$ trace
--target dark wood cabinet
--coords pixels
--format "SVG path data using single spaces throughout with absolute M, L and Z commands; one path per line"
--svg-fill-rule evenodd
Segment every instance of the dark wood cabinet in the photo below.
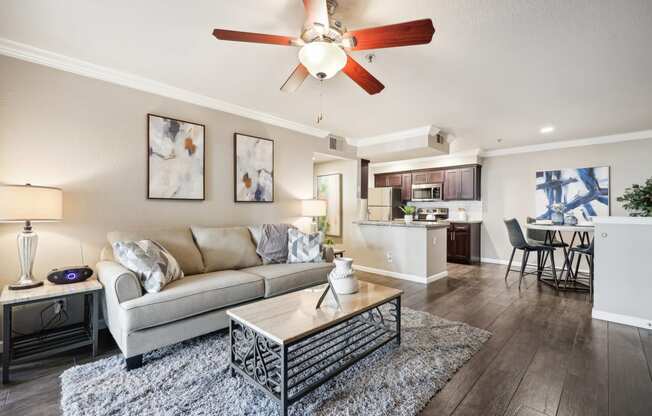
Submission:
M 444 170 L 429 170 L 427 171 L 417 171 L 412 173 L 412 184 L 429 184 L 440 183 L 444 182 Z
M 444 200 L 481 200 L 480 177 L 480 166 L 471 166 L 467 167 L 446 170 L 444 182 L 443 197 Z
M 443 200 L 455 200 L 459 199 L 460 189 L 460 178 L 459 169 L 452 170 L 447 170 L 445 173 L 445 180 L 443 186 Z
M 481 165 L 473 165 L 447 169 L 440 168 L 438 169 L 393 173 L 384 173 L 374 175 L 374 181 L 375 187 L 396 187 L 401 188 L 403 201 L 409 201 L 412 197 L 412 185 L 431 184 L 441 183 L 443 187 L 442 196 L 443 200 L 481 200 L 481 191 L 480 187 L 481 183 Z
M 375 175 L 374 176 L 374 187 L 378 188 L 387 186 L 387 175 L 383 174 L 377 174 Z
M 402 185 L 402 175 L 400 174 L 389 174 L 387 178 L 387 186 L 390 187 L 401 187 Z
M 468 264 L 480 263 L 480 223 L 450 223 L 447 233 L 447 258 L 448 262 Z
M 440 183 L 444 182 L 444 171 L 442 170 L 435 170 L 437 171 L 432 171 L 428 172 L 428 183 L 434 184 L 435 183 Z
M 403 175 L 402 173 L 401 194 L 401 199 L 404 201 L 410 201 L 412 198 L 412 174 L 410 173 L 404 173 Z

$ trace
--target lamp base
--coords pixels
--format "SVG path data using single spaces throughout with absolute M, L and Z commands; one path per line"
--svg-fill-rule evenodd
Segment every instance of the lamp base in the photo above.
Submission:
M 44 282 L 42 281 L 38 281 L 30 279 L 22 279 L 17 282 L 9 285 L 8 284 L 8 289 L 11 290 L 20 290 L 33 288 L 38 287 L 44 284 Z

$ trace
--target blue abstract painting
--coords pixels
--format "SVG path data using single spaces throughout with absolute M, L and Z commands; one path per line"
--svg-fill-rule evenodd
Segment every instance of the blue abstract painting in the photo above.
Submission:
M 551 219 L 552 205 L 556 203 L 564 203 L 566 213 L 572 212 L 580 222 L 589 221 L 592 216 L 610 216 L 609 194 L 610 186 L 610 171 L 608 165 L 603 167 L 573 168 L 536 172 L 536 207 L 537 219 Z

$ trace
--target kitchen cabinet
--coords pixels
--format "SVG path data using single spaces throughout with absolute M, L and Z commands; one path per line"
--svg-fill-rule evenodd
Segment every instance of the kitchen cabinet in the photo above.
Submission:
M 410 201 L 412 198 L 412 174 L 410 173 L 404 173 L 403 175 L 402 173 L 401 194 L 401 199 L 404 201 Z
M 412 197 L 412 185 L 431 184 L 441 183 L 443 188 L 442 193 L 443 200 L 481 200 L 481 165 L 473 165 L 446 169 L 441 168 L 437 169 L 412 171 L 411 172 L 383 173 L 374 175 L 374 183 L 376 188 L 385 187 L 394 187 L 401 188 L 403 201 L 409 201 Z
M 401 187 L 402 183 L 402 175 L 400 174 L 389 174 L 387 178 L 387 186 L 390 187 Z
M 444 170 L 430 170 L 428 171 L 417 171 L 412 173 L 412 183 L 417 185 L 420 184 L 429 184 L 440 183 L 444 182 Z
M 379 174 L 375 175 L 374 184 L 375 182 L 375 187 L 402 187 L 402 174 L 398 173 L 399 174 L 389 173 L 387 174 Z
M 480 178 L 480 166 L 471 166 L 467 167 L 446 170 L 444 175 L 443 196 L 444 200 L 477 200 L 481 199 Z
M 447 231 L 447 258 L 448 262 L 468 264 L 480 263 L 480 223 L 459 223 L 451 222 Z
M 374 176 L 374 187 L 378 188 L 387 186 L 387 175 L 385 174 L 377 174 L 375 175 Z

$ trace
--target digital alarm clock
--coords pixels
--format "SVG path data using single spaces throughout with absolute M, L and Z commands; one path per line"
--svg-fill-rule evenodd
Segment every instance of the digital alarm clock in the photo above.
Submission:
M 83 281 L 89 278 L 93 275 L 93 271 L 90 267 L 86 266 L 69 266 L 69 267 L 53 269 L 48 273 L 47 278 L 50 282 L 57 284 L 62 284 L 75 283 Z

